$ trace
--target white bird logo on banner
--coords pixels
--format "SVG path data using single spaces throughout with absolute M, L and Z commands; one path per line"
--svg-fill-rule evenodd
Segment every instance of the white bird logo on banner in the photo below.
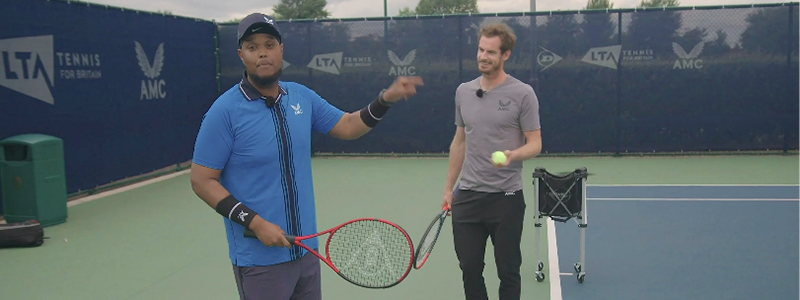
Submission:
M 388 50 L 388 56 L 390 61 L 397 66 L 406 66 L 410 64 L 414 61 L 416 52 L 416 48 L 415 50 L 411 50 L 401 61 L 400 59 L 392 50 Z
M 155 55 L 152 66 L 150 65 L 148 57 L 144 50 L 138 41 L 135 41 L 136 47 L 135 49 L 136 51 L 138 63 L 145 76 L 151 79 L 154 79 L 159 76 L 164 64 L 164 43 L 160 44 L 157 49 Z
M 696 58 L 702 53 L 704 46 L 704 42 L 701 42 L 694 46 L 690 53 L 687 54 L 682 46 L 681 46 L 677 43 L 673 42 L 672 44 L 674 53 L 680 58 L 683 59 L 691 59 Z

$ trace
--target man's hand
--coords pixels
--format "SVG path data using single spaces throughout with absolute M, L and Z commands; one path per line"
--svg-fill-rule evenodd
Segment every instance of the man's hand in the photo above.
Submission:
M 416 94 L 416 86 L 420 85 L 424 85 L 422 78 L 418 76 L 399 76 L 391 86 L 385 91 L 383 95 L 383 99 L 387 102 L 393 103 L 402 100 L 406 100 Z
M 446 210 L 451 208 L 452 206 L 453 196 L 453 192 L 451 191 L 445 191 L 444 196 L 444 200 L 442 206 L 442 210 Z M 450 216 L 452 212 L 448 212 L 448 216 Z
M 515 155 L 516 155 L 514 151 L 506 150 L 502 152 L 505 154 L 506 158 L 505 162 L 501 163 L 498 164 L 493 161 L 491 157 L 489 159 L 496 168 L 502 168 L 507 167 L 510 163 L 516 159 Z
M 253 230 L 260 241 L 267 246 L 273 246 L 289 248 L 292 246 L 284 236 L 285 232 L 278 226 L 265 220 L 259 216 L 256 216 L 250 224 L 251 230 Z

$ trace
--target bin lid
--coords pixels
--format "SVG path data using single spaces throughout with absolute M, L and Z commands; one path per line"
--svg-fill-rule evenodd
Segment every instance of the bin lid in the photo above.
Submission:
M 22 134 L 7 138 L 1 141 L 0 140 L 0 145 L 6 145 L 13 144 L 20 145 L 18 144 L 28 145 L 32 145 L 39 144 L 44 142 L 61 141 L 61 139 L 56 137 L 43 134 Z

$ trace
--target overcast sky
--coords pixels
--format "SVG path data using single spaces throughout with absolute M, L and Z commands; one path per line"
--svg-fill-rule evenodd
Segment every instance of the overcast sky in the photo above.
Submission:
M 227 5 L 218 0 L 89 0 L 89 2 L 150 11 L 166 10 L 178 15 L 193 17 L 210 20 L 225 21 L 235 18 L 240 18 L 251 12 L 272 13 L 272 7 L 281 0 L 240 0 L 232 1 L 233 5 Z M 327 8 L 333 18 L 370 17 L 378 17 L 383 16 L 383 0 L 328 0 Z M 530 11 L 530 0 L 477 0 L 480 13 L 511 12 Z M 587 0 L 536 0 L 536 11 L 575 10 L 583 8 Z M 727 5 L 738 4 L 789 2 L 780 0 L 681 0 L 681 6 Z M 389 16 L 396 15 L 401 8 L 407 6 L 413 9 L 420 0 L 387 0 Z M 612 0 L 615 8 L 633 8 L 642 0 Z

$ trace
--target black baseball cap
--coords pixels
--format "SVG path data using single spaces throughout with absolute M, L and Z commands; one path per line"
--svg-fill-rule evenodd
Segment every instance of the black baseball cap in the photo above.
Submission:
M 258 33 L 264 33 L 272 35 L 277 39 L 279 43 L 282 43 L 281 35 L 275 22 L 274 18 L 264 14 L 258 13 L 254 13 L 247 16 L 241 20 L 238 26 L 238 31 L 237 33 L 239 46 L 244 39 L 251 34 Z

